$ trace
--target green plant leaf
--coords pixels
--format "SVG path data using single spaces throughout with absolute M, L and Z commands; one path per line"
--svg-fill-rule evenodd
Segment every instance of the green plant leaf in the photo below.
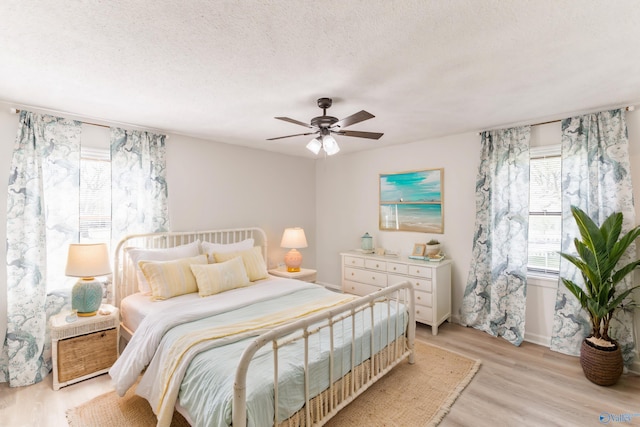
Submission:
M 619 212 L 615 212 L 605 219 L 600 228 L 584 211 L 573 205 L 571 209 L 580 233 L 580 239 L 574 239 L 577 256 L 565 253 L 559 253 L 563 258 L 575 266 L 580 273 L 584 282 L 583 288 L 567 278 L 561 278 L 564 285 L 578 300 L 581 305 L 588 313 L 591 319 L 592 335 L 608 337 L 609 322 L 614 311 L 630 296 L 632 291 L 640 286 L 636 286 L 616 293 L 617 287 L 627 276 L 640 266 L 640 260 L 634 260 L 621 267 L 617 266 L 629 247 L 640 235 L 640 226 L 635 227 L 621 237 L 623 220 L 623 215 Z

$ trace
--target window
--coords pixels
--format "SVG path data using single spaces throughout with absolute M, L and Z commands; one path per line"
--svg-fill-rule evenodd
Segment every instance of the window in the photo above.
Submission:
M 79 215 L 79 243 L 107 243 L 110 247 L 111 231 L 111 172 L 110 153 L 109 149 L 98 149 L 81 147 L 80 159 L 79 193 L 78 198 L 73 197 L 73 203 L 79 203 L 78 209 Z M 65 276 L 65 270 L 68 252 L 68 247 L 62 248 L 49 248 L 47 255 L 47 290 L 51 291 L 64 288 L 70 288 L 77 282 L 77 278 Z M 54 194 L 53 197 L 64 197 L 60 194 Z
M 85 148 L 81 149 L 80 174 L 80 199 L 79 216 L 80 243 L 105 243 L 110 244 L 111 232 L 111 175 L 110 152 L 106 149 Z
M 560 257 L 558 253 L 561 249 L 562 212 L 561 207 L 561 158 L 560 145 L 555 146 L 535 148 L 530 149 L 530 192 L 528 250 L 528 272 L 535 273 L 552 274 L 557 275 L 559 271 Z

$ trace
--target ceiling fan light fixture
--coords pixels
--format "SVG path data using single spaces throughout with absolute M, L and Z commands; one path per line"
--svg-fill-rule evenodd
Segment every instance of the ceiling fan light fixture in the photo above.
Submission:
M 322 147 L 321 137 L 317 137 L 317 138 L 312 139 L 306 146 L 307 149 L 316 155 L 317 155 Z
M 325 153 L 330 156 L 336 154 L 340 151 L 338 144 L 334 138 L 330 135 L 324 135 L 322 138 L 322 143 Z

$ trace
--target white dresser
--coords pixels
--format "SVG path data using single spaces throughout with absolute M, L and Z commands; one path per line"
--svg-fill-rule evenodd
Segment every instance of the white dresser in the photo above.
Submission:
M 451 260 L 444 260 L 437 262 L 415 260 L 404 257 L 393 257 L 364 254 L 357 251 L 341 253 L 342 259 L 342 286 L 343 292 L 359 295 L 367 295 L 384 287 L 408 280 L 414 285 L 415 293 L 416 321 L 432 326 L 432 335 L 437 335 L 439 325 L 446 320 L 451 320 Z

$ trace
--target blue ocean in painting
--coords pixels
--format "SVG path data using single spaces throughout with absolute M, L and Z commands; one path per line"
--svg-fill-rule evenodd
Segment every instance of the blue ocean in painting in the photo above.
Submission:
M 380 203 L 386 203 L 411 202 L 441 202 L 441 170 L 430 170 L 426 171 L 411 172 L 398 174 L 384 175 L 380 175 Z

